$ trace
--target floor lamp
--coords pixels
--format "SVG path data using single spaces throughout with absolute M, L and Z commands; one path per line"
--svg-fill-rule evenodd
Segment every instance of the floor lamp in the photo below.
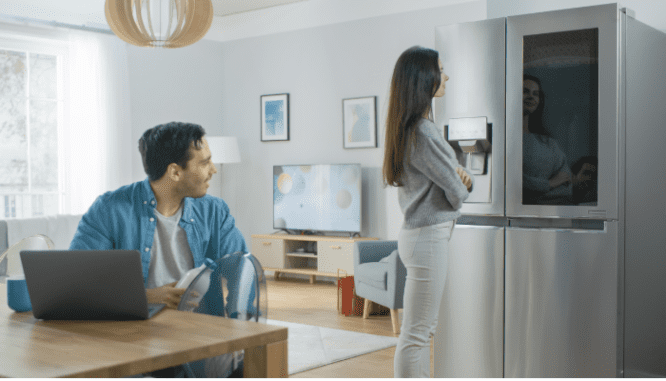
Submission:
M 240 154 L 237 139 L 236 137 L 214 137 L 206 137 L 212 157 L 212 162 L 216 165 L 220 164 L 217 168 L 218 172 L 213 178 L 217 177 L 217 180 L 214 180 L 215 189 L 210 189 L 211 193 L 218 196 L 222 196 L 222 188 L 223 184 L 222 177 L 222 164 L 237 163 L 241 162 Z M 225 192 L 229 199 L 225 198 L 225 201 L 229 204 L 232 200 L 235 205 L 235 192 Z M 235 189 L 235 186 L 231 187 L 227 189 Z

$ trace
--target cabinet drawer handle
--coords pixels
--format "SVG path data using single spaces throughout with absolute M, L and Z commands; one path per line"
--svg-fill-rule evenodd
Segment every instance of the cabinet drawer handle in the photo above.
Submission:
M 269 246 L 273 243 L 271 242 L 263 242 L 263 245 L 265 246 Z
M 341 249 L 341 246 L 330 246 L 331 249 L 339 249 L 337 250 Z

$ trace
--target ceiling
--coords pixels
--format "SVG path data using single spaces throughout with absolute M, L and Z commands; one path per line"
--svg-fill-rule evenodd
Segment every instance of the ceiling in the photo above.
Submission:
M 246 12 L 261 9 L 293 3 L 308 0 L 212 0 L 214 12 L 215 16 L 225 16 L 233 14 Z
M 55 21 L 66 24 L 91 26 L 101 28 L 108 28 L 105 17 L 104 10 L 105 0 L 0 0 L 0 16 L 4 16 L 27 19 L 50 21 Z M 308 0 L 212 0 L 215 17 L 221 17 L 268 8 L 281 6 L 293 3 L 306 1 Z M 163 0 L 150 0 L 154 1 L 165 1 Z

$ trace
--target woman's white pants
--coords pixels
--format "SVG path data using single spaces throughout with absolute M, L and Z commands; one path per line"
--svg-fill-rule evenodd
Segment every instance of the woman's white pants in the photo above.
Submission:
M 440 303 L 442 298 L 447 272 L 448 250 L 449 241 L 455 225 L 455 220 L 439 224 L 413 229 L 401 229 L 398 240 L 398 253 L 406 269 L 407 276 L 405 286 L 403 304 L 403 317 L 400 334 L 394 358 L 394 376 L 402 378 L 413 377 L 430 377 L 430 341 L 435 332 L 437 326 Z

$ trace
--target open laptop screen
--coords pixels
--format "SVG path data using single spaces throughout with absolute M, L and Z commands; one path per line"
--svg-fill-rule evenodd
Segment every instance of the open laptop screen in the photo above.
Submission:
M 21 251 L 20 255 L 26 279 L 34 317 L 40 319 L 73 320 L 133 320 L 146 319 L 150 317 L 143 279 L 140 253 L 135 250 L 75 251 L 51 251 Z M 152 306 L 153 314 L 161 309 L 164 305 Z

